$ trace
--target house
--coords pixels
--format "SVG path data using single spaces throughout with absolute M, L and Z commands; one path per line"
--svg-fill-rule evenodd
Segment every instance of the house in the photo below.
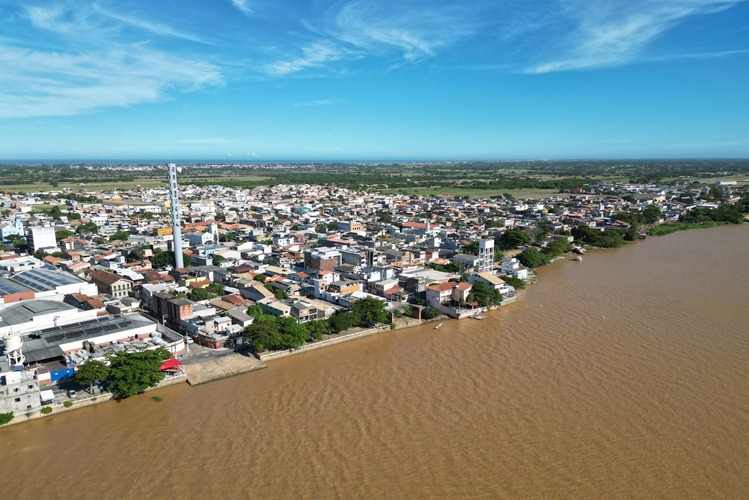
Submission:
M 504 257 L 501 261 L 501 272 L 504 274 L 509 274 L 514 276 L 517 278 L 524 280 L 528 279 L 530 274 L 530 270 L 522 265 L 516 258 Z
M 132 283 L 130 280 L 116 274 L 101 270 L 91 272 L 90 279 L 95 284 L 100 293 L 111 295 L 116 298 L 127 297 L 132 289 Z
M 472 287 L 471 283 L 461 282 L 448 282 L 426 286 L 426 303 L 431 306 L 436 307 L 450 301 L 462 303 L 466 301 Z

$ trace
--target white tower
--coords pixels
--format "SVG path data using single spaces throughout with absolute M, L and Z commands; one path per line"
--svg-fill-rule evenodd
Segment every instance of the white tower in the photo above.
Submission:
M 12 333 L 4 339 L 7 364 L 12 367 L 18 365 L 22 365 L 25 360 L 22 350 L 22 338 L 18 335 L 13 335 Z
M 494 265 L 494 239 L 483 239 L 479 241 L 479 256 L 478 271 L 480 272 L 493 271 Z
M 175 259 L 175 268 L 184 268 L 182 245 L 181 224 L 178 194 L 177 172 L 182 168 L 178 169 L 175 164 L 171 163 L 168 166 L 168 184 L 170 203 L 170 213 L 172 222 L 173 236 L 173 248 Z

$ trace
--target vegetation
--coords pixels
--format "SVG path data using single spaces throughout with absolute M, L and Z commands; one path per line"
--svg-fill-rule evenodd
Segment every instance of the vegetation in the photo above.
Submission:
M 517 290 L 525 289 L 525 282 L 517 277 L 511 275 L 507 275 L 502 278 L 507 284 L 511 286 Z
M 422 311 L 421 315 L 422 319 L 428 320 L 436 318 L 442 314 L 439 310 L 431 306 L 427 306 L 422 309 Z
M 387 313 L 385 309 L 386 305 L 383 301 L 370 297 L 366 297 L 355 302 L 351 309 L 351 314 L 357 319 L 357 323 L 363 326 L 368 326 L 377 323 L 383 323 L 387 321 Z
M 266 350 L 281 350 L 301 347 L 307 341 L 320 341 L 324 333 L 337 333 L 356 326 L 370 326 L 375 323 L 381 323 L 387 321 L 387 315 L 384 302 L 368 297 L 354 303 L 350 312 L 336 315 L 327 320 L 315 320 L 305 323 L 298 323 L 293 317 L 278 317 L 262 313 L 260 306 L 254 305 L 247 309 L 247 313 L 255 318 L 254 323 L 246 328 L 243 335 L 256 352 L 262 352 Z
M 67 400 L 63 402 L 63 406 L 66 408 L 68 408 L 72 407 L 73 403 L 72 401 L 68 400 Z
M 166 375 L 159 369 L 162 363 L 172 355 L 164 348 L 160 348 L 153 350 L 145 350 L 132 353 L 124 352 L 118 352 L 108 357 L 110 364 L 110 373 L 108 378 L 109 386 L 117 399 L 123 399 L 144 391 L 149 388 L 157 385 Z
M 8 423 L 13 420 L 15 414 L 11 411 L 12 412 L 0 413 L 0 425 L 4 425 Z
M 45 406 L 41 408 L 40 412 L 45 415 L 49 414 L 53 412 L 53 408 L 49 406 Z
M 493 287 L 481 281 L 477 281 L 473 285 L 468 297 L 468 301 L 471 302 L 476 301 L 480 307 L 495 306 L 499 305 L 501 303 L 502 299 L 501 293 Z
M 89 392 L 91 392 L 94 384 L 106 381 L 110 374 L 110 367 L 106 364 L 97 360 L 89 359 L 79 366 L 75 374 L 76 381 L 89 387 Z
M 604 248 L 614 248 L 622 246 L 625 243 L 624 238 L 621 232 L 614 230 L 607 230 L 603 231 L 597 230 L 588 226 L 581 225 L 572 230 L 572 234 L 575 238 L 577 240 L 587 244 Z
M 496 243 L 500 248 L 505 250 L 510 249 L 518 248 L 525 245 L 530 245 L 532 241 L 530 235 L 521 229 L 509 229 L 503 233 L 496 239 Z

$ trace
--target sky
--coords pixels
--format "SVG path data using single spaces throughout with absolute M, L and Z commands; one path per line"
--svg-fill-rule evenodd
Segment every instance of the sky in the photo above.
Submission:
M 609 158 L 749 158 L 749 0 L 131 0 L 71 1 L 0 0 L 0 160 L 210 160 L 230 162 L 278 161 L 483 160 Z

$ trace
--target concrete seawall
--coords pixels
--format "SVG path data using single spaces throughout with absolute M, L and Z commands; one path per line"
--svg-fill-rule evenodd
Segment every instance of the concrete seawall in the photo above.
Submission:
M 364 337 L 390 331 L 419 326 L 426 323 L 435 321 L 437 320 L 422 320 L 414 319 L 398 324 L 393 330 L 388 326 L 367 329 L 346 334 L 336 337 L 305 345 L 299 348 L 280 351 L 274 351 L 259 355 L 261 361 L 264 362 L 289 356 L 299 354 L 313 350 L 323 348 Z

